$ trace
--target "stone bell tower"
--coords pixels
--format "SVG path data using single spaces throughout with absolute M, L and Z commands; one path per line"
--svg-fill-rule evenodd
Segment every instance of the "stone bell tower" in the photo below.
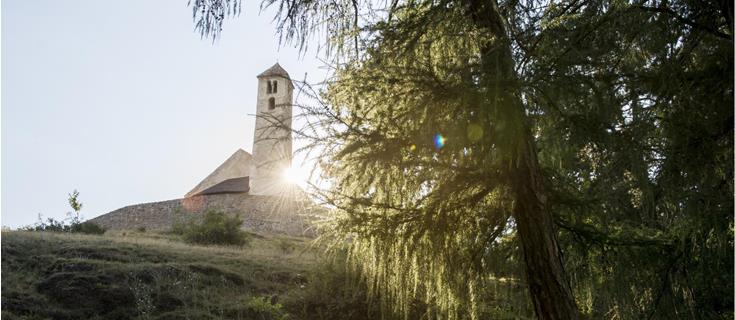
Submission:
M 253 148 L 253 159 L 250 177 L 250 194 L 257 195 L 280 195 L 284 193 L 288 185 L 284 176 L 285 171 L 290 167 L 292 158 L 292 139 L 291 134 L 293 91 L 293 85 L 288 74 L 277 62 L 276 64 L 257 76 L 258 82 L 258 87 L 255 130 Z

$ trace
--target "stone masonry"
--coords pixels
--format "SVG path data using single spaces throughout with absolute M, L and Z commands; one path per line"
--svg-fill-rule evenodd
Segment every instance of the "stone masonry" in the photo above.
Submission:
M 204 213 L 211 209 L 222 211 L 229 215 L 237 215 L 244 220 L 243 229 L 258 233 L 277 233 L 295 236 L 314 236 L 315 232 L 312 222 L 317 218 L 312 213 L 316 209 L 310 206 L 308 201 L 296 201 L 289 197 L 251 195 L 244 193 L 238 194 L 221 194 L 205 195 L 165 201 L 132 205 L 122 208 L 89 220 L 108 229 L 113 230 L 145 228 L 149 230 L 169 230 L 176 223 L 201 219 Z

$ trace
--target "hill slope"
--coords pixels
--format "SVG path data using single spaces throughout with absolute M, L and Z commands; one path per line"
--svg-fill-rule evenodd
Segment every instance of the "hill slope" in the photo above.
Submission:
M 277 301 L 284 295 L 304 287 L 308 274 L 317 260 L 316 253 L 307 250 L 307 239 L 279 237 L 256 237 L 250 246 L 241 249 L 237 248 L 193 246 L 179 242 L 172 236 L 150 233 L 116 233 L 98 236 L 64 234 L 47 232 L 2 232 L 2 319 L 273 319 L 280 318 L 285 312 Z

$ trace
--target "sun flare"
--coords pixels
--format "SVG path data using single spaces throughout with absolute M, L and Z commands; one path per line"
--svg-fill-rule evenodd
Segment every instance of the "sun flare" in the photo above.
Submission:
M 307 179 L 305 172 L 305 170 L 298 168 L 293 167 L 289 167 L 283 171 L 282 176 L 285 181 L 291 184 L 297 184 L 299 185 L 304 184 Z

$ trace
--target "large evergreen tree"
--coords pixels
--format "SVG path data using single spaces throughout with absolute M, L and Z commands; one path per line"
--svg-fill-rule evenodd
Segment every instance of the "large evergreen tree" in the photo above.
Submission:
M 320 156 L 321 173 L 331 186 L 318 194 L 337 211 L 333 236 L 349 237 L 352 261 L 368 278 L 372 286 L 394 310 L 408 312 L 419 299 L 429 306 L 429 316 L 512 317 L 524 315 L 528 303 L 539 319 L 578 319 L 578 313 L 596 318 L 715 318 L 732 316 L 733 74 L 731 1 L 494 1 L 465 0 L 368 2 L 331 0 L 272 0 L 262 4 L 279 6 L 279 29 L 286 40 L 303 46 L 314 32 L 325 31 L 335 75 L 304 109 L 311 122 L 296 133 L 311 139 Z M 226 15 L 239 13 L 238 0 L 195 0 L 194 15 L 202 35 L 216 36 Z M 512 295 L 512 302 L 494 287 L 515 287 L 519 281 L 527 286 L 529 295 Z

